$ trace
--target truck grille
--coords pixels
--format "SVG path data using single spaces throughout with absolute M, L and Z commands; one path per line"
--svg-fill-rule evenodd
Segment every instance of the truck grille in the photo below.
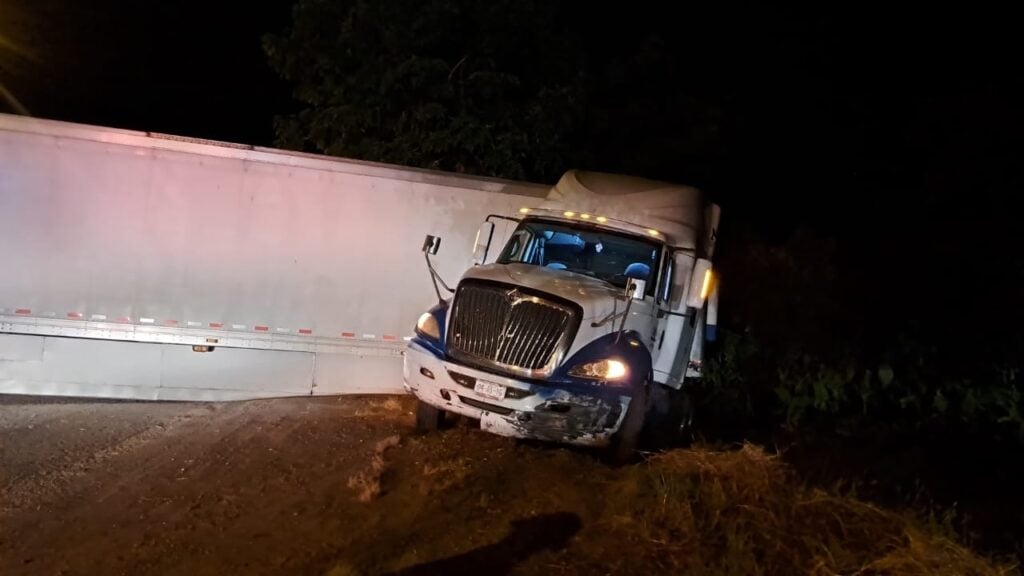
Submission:
M 528 293 L 517 287 L 490 283 L 468 282 L 461 284 L 455 297 L 447 340 L 447 353 L 456 360 L 487 370 L 508 373 L 529 378 L 543 378 L 549 376 L 562 359 L 578 328 L 581 314 L 573 306 Z

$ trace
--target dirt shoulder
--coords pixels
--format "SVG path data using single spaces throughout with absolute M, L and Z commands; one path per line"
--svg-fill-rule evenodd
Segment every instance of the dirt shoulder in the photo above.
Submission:
M 677 451 L 636 466 L 612 470 L 588 452 L 514 441 L 485 434 L 466 423 L 427 437 L 413 434 L 412 402 L 406 397 L 293 398 L 218 404 L 163 404 L 116 402 L 58 402 L 0 397 L 0 574 L 32 574 L 478 574 L 829 573 L 866 568 L 873 574 L 943 573 L 933 561 L 962 573 L 997 574 L 993 566 L 895 515 L 864 504 L 804 490 L 793 483 L 778 460 L 753 447 L 719 452 L 704 450 Z M 787 531 L 808 532 L 795 540 Z

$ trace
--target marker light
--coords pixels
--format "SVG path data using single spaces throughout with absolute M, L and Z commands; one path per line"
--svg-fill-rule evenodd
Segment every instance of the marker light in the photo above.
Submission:
M 575 216 L 575 212 L 569 211 L 565 211 L 564 214 L 565 217 L 571 217 Z
M 598 216 L 596 219 L 598 222 L 603 223 L 607 222 L 608 219 L 606 217 L 602 216 Z
M 526 214 L 530 212 L 531 210 L 530 208 L 524 207 L 519 209 L 519 213 Z
M 590 214 L 587 214 L 585 213 L 580 215 L 580 217 L 583 219 L 588 219 L 591 217 Z
M 660 234 L 659 231 L 658 231 L 654 229 L 648 229 L 647 232 L 652 236 L 657 236 Z
M 706 300 L 710 291 L 713 281 L 713 277 L 712 270 L 708 269 L 705 274 L 701 291 L 701 299 Z

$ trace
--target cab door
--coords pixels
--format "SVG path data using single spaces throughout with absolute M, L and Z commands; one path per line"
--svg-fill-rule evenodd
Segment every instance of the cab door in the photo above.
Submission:
M 678 368 L 681 362 L 684 367 L 688 362 L 697 325 L 696 310 L 687 308 L 687 293 L 696 259 L 693 252 L 674 250 L 666 258 L 659 283 L 656 304 L 657 325 L 651 345 L 655 381 L 677 389 L 681 387 L 684 373 Z M 680 358 L 681 354 L 687 358 Z

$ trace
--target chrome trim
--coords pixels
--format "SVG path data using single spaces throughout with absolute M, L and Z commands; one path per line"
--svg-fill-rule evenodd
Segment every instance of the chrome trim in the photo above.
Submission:
M 451 357 L 468 365 L 491 371 L 531 379 L 543 379 L 549 377 L 563 360 L 579 326 L 582 314 L 577 308 L 539 296 L 527 293 L 517 287 L 487 282 L 469 282 L 460 285 L 454 300 L 446 341 L 446 351 Z

